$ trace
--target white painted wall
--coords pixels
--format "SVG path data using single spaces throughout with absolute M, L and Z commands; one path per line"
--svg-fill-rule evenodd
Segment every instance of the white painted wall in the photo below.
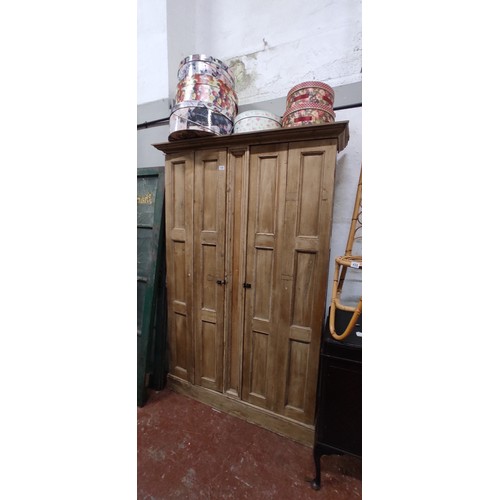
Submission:
M 138 0 L 138 104 L 174 96 L 179 62 L 191 53 L 203 53 L 222 59 L 232 67 L 237 76 L 236 90 L 241 104 L 253 103 L 285 96 L 289 89 L 297 83 L 312 79 L 324 81 L 333 87 L 361 81 L 361 0 L 272 0 Z
M 327 297 L 327 305 L 331 300 L 335 261 L 335 257 L 344 255 L 350 228 L 362 160 L 362 107 L 336 111 L 336 121 L 349 121 L 350 138 L 347 147 L 338 154 L 335 176 L 335 182 L 330 264 Z M 361 293 L 362 271 L 358 270 L 354 271 L 348 270 L 341 298 L 343 304 L 352 306 L 356 305 Z M 362 238 L 354 242 L 352 255 L 362 255 Z M 356 235 L 362 235 L 362 231 L 358 231 Z
M 137 0 L 137 103 L 141 104 L 158 100 L 168 96 L 168 65 L 167 42 L 167 5 L 166 0 Z
M 207 2 L 197 2 L 195 50 L 210 54 L 227 62 L 237 77 L 236 90 L 241 105 L 285 96 L 290 88 L 300 82 L 314 79 L 336 86 L 361 81 L 361 0 L 355 0 L 249 0 L 240 1 L 226 0 L 218 0 Z

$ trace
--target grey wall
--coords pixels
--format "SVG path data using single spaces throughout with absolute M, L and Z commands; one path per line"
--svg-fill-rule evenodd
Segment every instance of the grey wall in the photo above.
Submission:
M 152 144 L 164 142 L 168 142 L 169 128 L 169 124 L 159 126 L 154 125 L 146 128 L 142 128 L 137 131 L 137 164 L 138 168 L 157 166 L 164 164 L 164 154 L 152 146 Z M 137 123 L 142 124 L 146 122 L 150 122 L 168 117 L 170 113 L 169 99 L 165 98 L 153 102 L 137 105 Z

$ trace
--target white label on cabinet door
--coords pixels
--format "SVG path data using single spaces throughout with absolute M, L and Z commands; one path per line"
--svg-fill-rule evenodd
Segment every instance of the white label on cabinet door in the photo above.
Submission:
M 218 167 L 219 171 L 223 171 L 225 170 L 225 166 L 223 165 L 219 165 Z
M 358 269 L 360 266 L 361 265 L 357 262 L 352 262 L 350 266 L 350 267 Z
M 361 337 L 362 337 L 362 332 L 358 331 L 356 331 L 356 336 Z

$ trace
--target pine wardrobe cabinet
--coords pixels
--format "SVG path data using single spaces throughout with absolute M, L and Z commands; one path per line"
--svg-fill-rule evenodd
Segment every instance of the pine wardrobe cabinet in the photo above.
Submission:
M 349 137 L 348 122 L 337 122 L 333 124 L 182 140 L 153 145 L 166 154 L 165 184 L 167 289 L 169 360 L 168 384 L 172 389 L 308 445 L 314 443 L 314 417 L 321 336 L 324 317 L 329 265 L 335 166 L 338 152 L 346 146 Z

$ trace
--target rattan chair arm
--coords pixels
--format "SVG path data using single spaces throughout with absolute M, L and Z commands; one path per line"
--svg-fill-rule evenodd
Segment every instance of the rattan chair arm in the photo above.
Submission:
M 329 326 L 330 333 L 332 338 L 339 341 L 344 340 L 352 331 L 362 311 L 362 298 L 360 298 L 357 305 L 353 310 L 353 314 L 349 323 L 346 328 L 342 334 L 338 334 L 335 330 L 335 312 L 337 308 L 344 310 L 349 310 L 352 308 L 344 309 L 348 306 L 342 306 L 341 304 L 337 304 L 337 300 L 334 298 L 332 301 L 332 306 L 330 311 Z

